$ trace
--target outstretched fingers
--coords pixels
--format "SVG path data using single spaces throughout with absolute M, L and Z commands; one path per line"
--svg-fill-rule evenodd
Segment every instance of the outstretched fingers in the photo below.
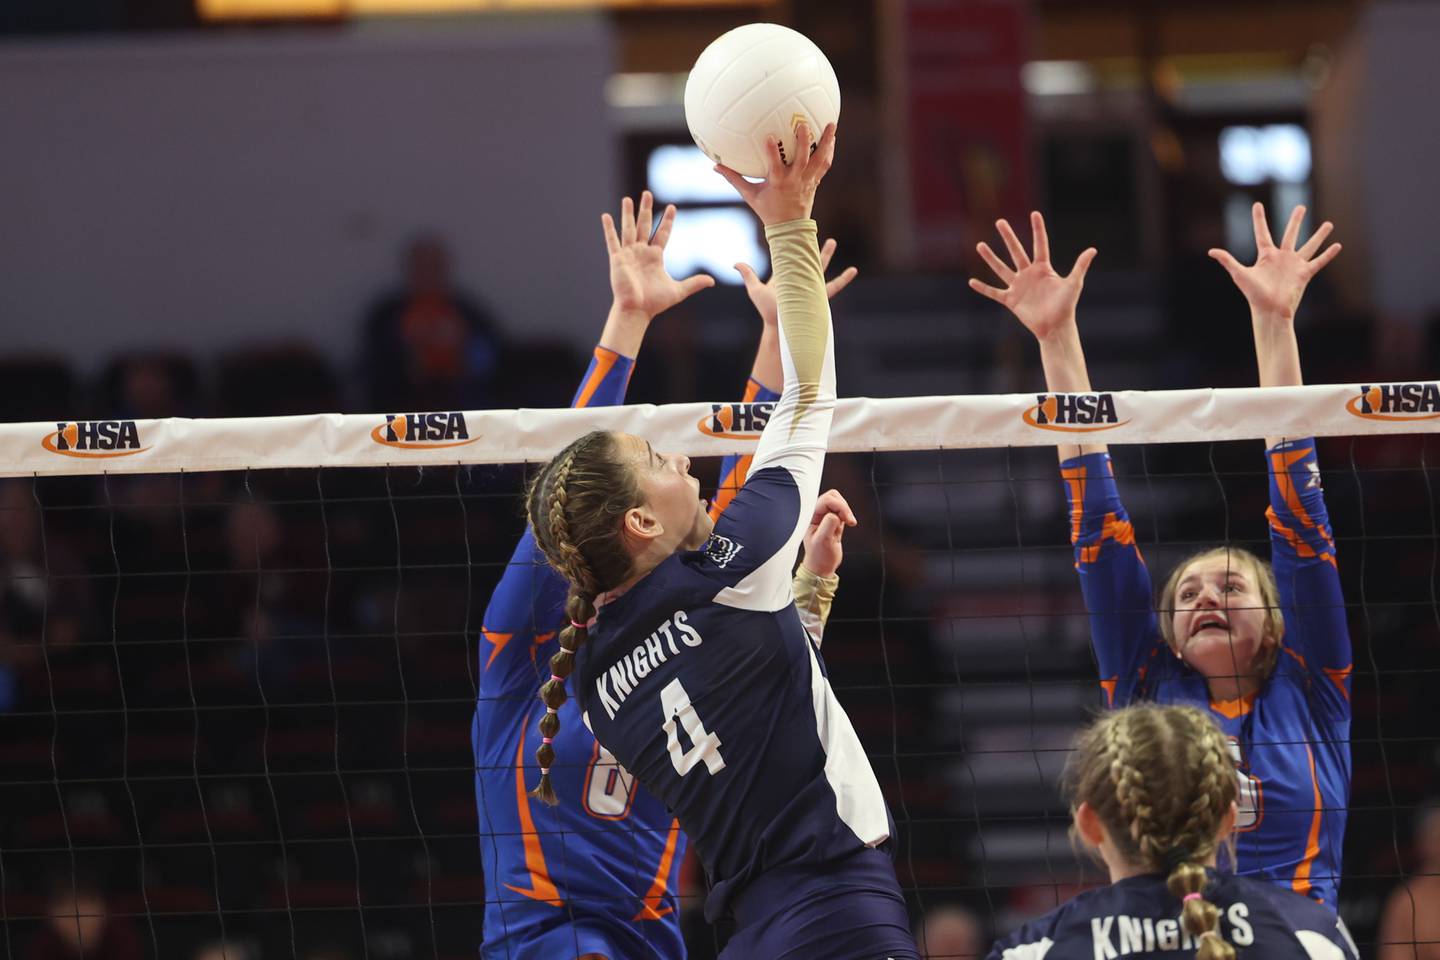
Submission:
M 812 181 L 817 181 L 825 175 L 833 163 L 837 128 L 835 123 L 828 123 L 824 129 L 813 153 L 808 150 L 809 139 L 808 126 L 802 123 L 806 130 L 805 139 L 797 141 L 797 147 Z
M 637 217 L 636 236 L 641 243 L 648 243 L 651 237 L 653 222 L 653 196 L 649 190 L 643 190 L 641 196 Z
M 1319 256 L 1309 262 L 1309 268 L 1310 276 L 1313 276 L 1321 270 L 1333 260 L 1343 250 L 1342 245 L 1338 243 L 1334 243 L 1329 247 Z
M 622 199 L 620 219 L 620 239 L 623 246 L 635 242 L 636 232 L 636 226 L 634 204 L 631 197 L 627 196 Z
M 990 247 L 987 243 L 982 242 L 977 245 L 977 251 L 981 257 L 997 276 L 1008 285 L 1014 281 L 1016 270 L 1011 269 Z
M 679 300 L 683 300 L 702 290 L 715 286 L 715 281 L 711 276 L 704 274 L 697 274 L 677 282 L 680 292 Z
M 1017 236 L 1006 219 L 1001 219 L 996 222 L 996 226 L 1014 262 L 1017 272 L 1029 266 L 1031 262 Z
M 1212 248 L 1207 251 L 1208 255 L 1222 266 L 1233 279 L 1238 279 L 1245 269 L 1228 251 L 1218 248 Z
M 1280 247 L 1284 250 L 1294 250 L 1297 243 L 1301 225 L 1306 213 L 1306 208 L 1302 205 L 1297 205 L 1292 212 L 1286 227 Z
M 716 164 L 713 169 L 728 181 L 747 203 L 752 201 L 759 185 L 750 182 L 736 171 L 722 164 Z
M 1083 251 L 1078 257 L 1067 279 L 1074 279 L 1082 282 L 1098 252 L 1096 248 L 1090 247 Z
M 820 261 L 822 269 L 822 273 L 827 271 L 837 247 L 837 241 L 832 238 L 827 238 L 820 249 Z
M 827 298 L 832 298 L 848 286 L 858 275 L 858 267 L 850 266 L 826 284 L 826 290 Z
M 651 243 L 663 249 L 669 240 L 676 216 L 677 210 L 673 204 L 668 204 L 663 212 Z
M 1252 220 L 1257 248 L 1259 250 L 1274 248 L 1273 236 L 1269 228 L 1263 203 L 1257 202 L 1252 205 Z
M 1007 306 L 1006 299 L 1007 291 L 988 285 L 972 277 L 968 282 L 969 287 L 976 292 L 1002 305 Z
M 1301 257 L 1308 261 L 1313 258 L 1333 229 L 1333 224 L 1327 220 L 1321 225 L 1304 245 L 1298 251 Z
M 614 220 L 607 211 L 601 215 L 601 222 L 605 240 L 607 252 L 612 255 L 620 251 L 620 243 Z
M 1034 260 L 1038 263 L 1048 262 L 1050 258 L 1048 235 L 1043 217 L 1038 211 L 1032 211 L 1030 217 L 1033 239 Z

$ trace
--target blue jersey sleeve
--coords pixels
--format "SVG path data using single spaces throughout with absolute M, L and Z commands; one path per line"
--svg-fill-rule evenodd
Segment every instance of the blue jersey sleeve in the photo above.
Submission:
M 721 587 L 714 600 L 724 605 L 755 611 L 777 611 L 794 602 L 790 575 L 816 499 L 836 400 L 833 338 L 814 221 L 805 219 L 767 227 L 779 307 L 781 360 L 785 378 L 783 391 L 763 431 L 745 483 L 720 518 L 710 541 L 700 550 L 686 556 L 685 562 Z
M 481 696 L 491 698 L 520 695 L 526 706 L 535 693 L 543 665 L 537 662 L 536 648 L 553 638 L 564 621 L 564 605 L 568 590 L 565 580 L 547 564 L 527 527 L 490 599 L 484 615 L 480 644 Z M 571 407 L 618 405 L 623 401 L 634 364 L 633 359 L 597 345 L 585 377 L 572 400 Z
M 1076 566 L 1090 623 L 1092 643 L 1108 707 L 1121 707 L 1135 698 L 1162 641 L 1151 599 L 1152 587 L 1149 572 L 1136 544 L 1133 527 L 1118 494 L 1110 455 L 1102 453 L 1073 458 L 1061 464 Z
M 1353 655 L 1336 561 L 1334 538 L 1328 518 L 1313 438 L 1283 443 L 1268 451 L 1270 503 L 1267 513 L 1271 533 L 1272 559 L 1285 625 L 1283 647 L 1305 666 L 1311 676 L 1320 702 L 1336 716 L 1349 718 Z
M 710 514 L 712 521 L 717 521 L 726 508 L 746 482 L 753 459 L 753 454 L 726 456 L 722 462 L 715 496 L 711 505 Z M 778 393 L 751 377 L 747 383 L 742 403 L 774 403 L 780 398 Z

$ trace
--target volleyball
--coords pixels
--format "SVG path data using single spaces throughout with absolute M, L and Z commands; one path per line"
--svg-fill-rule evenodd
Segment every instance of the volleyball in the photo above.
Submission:
M 809 126 L 812 150 L 827 124 L 839 121 L 840 93 L 835 72 L 822 51 L 805 35 L 778 24 L 756 23 L 735 28 L 713 41 L 699 56 L 687 79 L 684 98 L 687 126 L 696 144 L 708 157 L 752 178 L 766 175 L 765 142 L 770 135 L 779 138 L 783 158 L 788 164 L 794 129 L 803 119 Z

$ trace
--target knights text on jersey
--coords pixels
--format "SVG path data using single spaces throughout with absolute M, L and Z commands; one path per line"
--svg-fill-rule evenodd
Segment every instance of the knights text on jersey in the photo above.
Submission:
M 1284 443 L 1269 451 L 1271 556 L 1285 627 L 1277 666 L 1259 694 L 1242 701 L 1211 701 L 1204 678 L 1177 659 L 1164 643 L 1153 606 L 1151 580 L 1117 490 L 1108 454 L 1092 454 L 1065 462 L 1061 470 L 1069 500 L 1076 565 L 1090 619 L 1092 640 L 1107 704 L 1117 708 L 1138 700 L 1189 704 L 1208 711 L 1232 742 L 1240 788 L 1236 871 L 1243 875 L 1264 878 L 1333 907 L 1337 904 L 1351 773 L 1350 702 L 1351 646 L 1313 439 Z
M 578 662 L 576 692 L 599 742 L 674 812 L 699 853 L 713 884 L 705 915 L 713 922 L 751 879 L 775 867 L 827 862 L 887 840 L 892 828 L 880 789 L 847 716 L 839 705 L 792 601 L 777 610 L 747 608 L 745 600 L 789 538 L 800 508 L 800 494 L 789 471 L 774 466 L 752 473 L 702 550 L 672 556 L 629 591 L 602 607 Z
M 995 943 L 986 960 L 1114 960 L 1125 957 L 1147 960 L 1193 957 L 1198 943 L 1180 926 L 1181 903 L 1167 890 L 1164 877 L 1153 874 L 1129 878 L 1080 895 Z M 1206 899 L 1220 909 L 1220 933 L 1225 940 L 1238 948 L 1239 957 L 1262 957 L 1266 960 L 1358 960 L 1359 952 L 1338 915 L 1300 895 L 1258 880 L 1207 871 L 1212 881 L 1205 892 Z

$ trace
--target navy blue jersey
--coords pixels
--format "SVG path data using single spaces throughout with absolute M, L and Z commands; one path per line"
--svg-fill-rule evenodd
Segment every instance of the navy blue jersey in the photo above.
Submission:
M 1180 926 L 1181 902 L 1168 891 L 1163 875 L 1153 874 L 1130 878 L 1084 893 L 995 943 L 987 960 L 1109 960 L 1130 956 L 1142 960 L 1193 956 L 1198 944 Z M 1345 926 L 1335 913 L 1306 897 L 1264 881 L 1207 871 L 1212 881 L 1204 897 L 1221 909 L 1220 931 L 1223 938 L 1236 947 L 1239 960 L 1358 960 L 1359 954 Z
M 816 498 L 835 400 L 833 346 L 813 220 L 768 227 L 779 295 L 784 390 L 762 436 L 746 480 L 701 550 L 674 554 L 620 596 L 599 598 L 597 618 L 577 658 L 574 688 L 587 722 L 598 739 L 641 784 L 673 810 L 713 883 L 705 914 L 713 923 L 750 881 L 777 867 L 827 863 L 887 841 L 893 829 L 878 783 L 847 716 L 836 699 L 794 604 L 790 574 Z

